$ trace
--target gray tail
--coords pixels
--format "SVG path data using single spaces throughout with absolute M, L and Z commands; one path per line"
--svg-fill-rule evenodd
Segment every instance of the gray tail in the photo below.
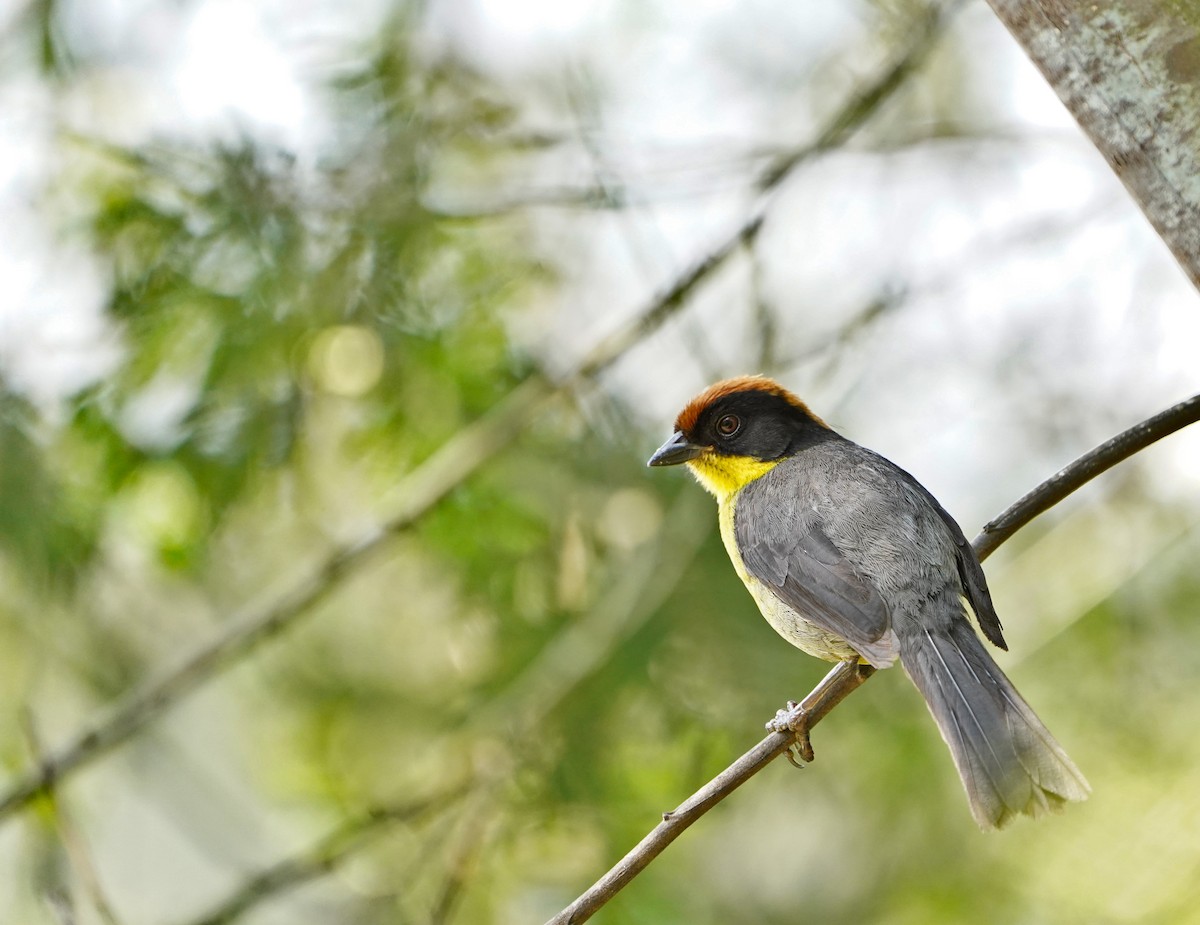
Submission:
M 951 626 L 934 632 L 922 630 L 906 639 L 901 647 L 901 662 L 925 700 L 951 752 L 966 791 L 974 818 L 983 829 L 1002 827 L 1019 813 L 1037 817 L 1047 811 L 1060 811 L 1066 802 L 1085 800 L 1091 789 L 1085 778 L 992 659 L 966 620 L 955 620 Z

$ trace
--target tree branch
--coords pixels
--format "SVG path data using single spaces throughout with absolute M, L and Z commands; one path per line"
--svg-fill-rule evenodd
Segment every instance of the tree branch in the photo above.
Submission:
M 548 921 L 545 925 L 577 925 L 586 921 L 654 860 L 662 851 L 697 820 L 768 764 L 796 743 L 797 733 L 772 732 L 674 810 L 663 814 L 663 820 L 634 848 L 589 889 L 561 912 Z M 802 713 L 806 720 L 797 731 L 805 734 L 848 694 L 867 680 L 875 669 L 870 666 L 857 666 L 857 670 L 847 662 L 838 664 L 800 705 L 796 713 Z
M 1023 48 L 1137 202 L 1195 286 L 1200 287 L 1200 149 L 1196 142 L 1200 121 L 1200 71 L 1195 66 L 1195 45 L 1200 37 L 1194 5 L 1165 0 L 1109 0 L 1103 4 L 1085 0 L 987 0 L 994 12 Z
M 251 878 L 232 894 L 208 912 L 193 921 L 189 925 L 227 925 L 258 904 L 313 879 L 330 873 L 386 828 L 397 823 L 413 822 L 443 809 L 469 794 L 474 782 L 469 782 L 429 798 L 375 807 L 356 817 L 348 820 L 308 849 L 295 856 L 272 865 Z
M 766 193 L 777 187 L 801 164 L 813 156 L 843 145 L 863 123 L 876 113 L 922 64 L 944 29 L 946 21 L 962 4 L 962 0 L 952 0 L 944 5 L 933 4 L 923 9 L 915 18 L 912 33 L 906 48 L 887 68 L 840 109 L 812 143 L 782 155 L 764 171 L 758 182 L 759 187 Z
M 68 870 L 58 871 L 58 865 L 51 865 L 55 872 L 51 875 L 54 882 L 43 887 L 43 897 L 50 902 L 64 922 L 74 921 L 75 915 L 71 888 L 66 881 L 66 874 L 70 871 L 81 888 L 83 895 L 89 899 L 96 916 L 103 925 L 122 925 L 104 888 L 90 848 L 75 822 L 73 814 L 61 799 L 51 797 L 44 806 L 44 818 L 48 818 L 57 830 L 68 864 Z M 42 754 L 41 739 L 35 716 L 30 709 L 24 709 L 22 717 L 22 725 L 31 750 L 35 756 Z
M 262 642 L 284 631 L 336 589 L 338 581 L 380 549 L 392 535 L 407 530 L 437 503 L 519 435 L 541 405 L 555 395 L 598 377 L 636 344 L 659 328 L 686 304 L 693 292 L 758 235 L 773 193 L 803 162 L 842 143 L 875 113 L 928 50 L 943 21 L 943 13 L 935 7 L 922 20 L 915 40 L 899 61 L 841 108 L 815 140 L 782 157 L 760 179 L 761 198 L 745 221 L 648 304 L 625 326 L 596 345 L 570 374 L 555 382 L 535 373 L 491 410 L 464 428 L 404 479 L 399 488 L 400 506 L 380 529 L 330 553 L 305 580 L 273 600 L 246 608 L 232 616 L 214 638 L 201 644 L 186 660 L 155 675 L 119 700 L 109 711 L 14 782 L 0 797 L 0 823 L 28 805 L 32 800 L 99 757 L 122 744 L 210 678 L 242 658 Z
M 472 714 L 470 728 L 485 730 L 515 744 L 526 740 L 541 718 L 603 661 L 618 640 L 634 632 L 676 585 L 710 529 L 709 509 L 690 493 L 683 494 L 664 520 L 666 527 L 651 550 L 646 550 L 578 621 L 574 621 L 547 645 L 522 676 Z M 353 855 L 368 847 L 379 830 L 396 823 L 409 822 L 449 806 L 453 801 L 472 795 L 470 783 L 428 800 L 384 806 L 348 820 L 306 852 L 278 862 L 250 877 L 214 908 L 187 925 L 227 925 L 252 908 L 298 886 L 333 872 Z M 468 808 L 467 815 L 483 816 Z
M 663 821 L 589 889 L 545 925 L 580 925 L 611 899 L 688 827 L 799 740 L 806 740 L 808 731 L 874 672 L 869 666 L 857 666 L 857 671 L 847 663 L 840 663 L 786 719 L 796 733 L 772 732 L 674 810 L 663 815 Z M 981 561 L 1024 525 L 1108 469 L 1152 443 L 1200 419 L 1200 395 L 1194 396 L 1132 427 L 1090 451 L 1032 490 L 986 526 L 973 543 Z
M 1079 458 L 1028 493 L 984 526 L 972 543 L 981 561 L 1032 519 L 1057 504 L 1084 484 L 1113 466 L 1157 441 L 1200 419 L 1200 394 L 1179 403 L 1115 436 Z
M 258 644 L 282 632 L 336 590 L 339 580 L 382 548 L 391 536 L 407 529 L 511 439 L 531 413 L 553 391 L 543 378 L 535 377 L 525 381 L 485 415 L 460 431 L 400 483 L 400 503 L 386 525 L 331 553 L 303 581 L 266 604 L 253 604 L 232 615 L 218 632 L 183 661 L 154 676 L 120 700 L 116 706 L 52 755 L 38 760 L 36 768 L 19 779 L 0 799 L 0 821 L 29 804 L 34 798 L 90 762 L 128 740 L 143 727 L 210 678 L 254 649 Z
M 780 156 L 763 171 L 756 184 L 761 194 L 757 203 L 743 223 L 704 259 L 682 274 L 642 315 L 640 321 L 628 326 L 601 344 L 595 355 L 580 366 L 580 376 L 593 376 L 601 372 L 638 341 L 655 329 L 689 297 L 699 284 L 712 276 L 734 254 L 753 243 L 761 229 L 774 195 L 799 167 L 813 158 L 843 144 L 888 101 L 923 60 L 944 28 L 947 17 L 962 3 L 955 0 L 945 7 L 931 6 L 919 18 L 909 45 L 887 68 L 841 107 L 812 141 Z

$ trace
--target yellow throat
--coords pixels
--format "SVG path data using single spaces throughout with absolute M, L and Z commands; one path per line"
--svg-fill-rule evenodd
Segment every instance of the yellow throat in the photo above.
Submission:
M 700 484 L 717 498 L 720 534 L 736 573 L 751 592 L 758 583 L 747 573 L 737 544 L 734 525 L 734 514 L 738 492 L 746 485 L 770 471 L 779 461 L 763 462 L 752 457 L 720 455 L 708 452 L 686 463 Z
M 763 476 L 778 464 L 779 460 L 763 461 L 747 456 L 720 455 L 710 451 L 685 463 L 702 486 L 716 497 L 723 507 L 745 485 Z

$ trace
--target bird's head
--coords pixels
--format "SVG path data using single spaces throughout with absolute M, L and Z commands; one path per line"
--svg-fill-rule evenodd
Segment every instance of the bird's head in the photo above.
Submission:
M 761 376 L 747 376 L 721 381 L 711 386 L 688 403 L 676 418 L 674 434 L 649 458 L 649 467 L 686 464 L 702 485 L 720 499 L 730 496 L 751 481 L 763 475 L 781 461 L 809 446 L 834 436 L 833 431 L 797 397 L 772 380 Z

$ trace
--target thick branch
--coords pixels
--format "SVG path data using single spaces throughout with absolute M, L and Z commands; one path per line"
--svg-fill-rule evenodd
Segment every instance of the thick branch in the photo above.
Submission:
M 808 733 L 813 726 L 873 673 L 866 665 L 853 672 L 845 662 L 837 666 L 793 713 L 795 735 L 777 731 L 766 737 L 674 810 L 619 862 L 568 907 L 548 921 L 545 925 L 578 925 L 585 922 L 701 816 Z M 972 544 L 982 560 L 1025 524 L 1103 472 L 1164 436 L 1200 419 L 1200 394 L 1144 421 L 1101 444 L 1035 488 L 988 525 Z
M 1200 18 L 1193 4 L 1161 0 L 987 0 L 999 19 L 1005 24 L 1113 169 L 1176 257 L 1194 285 L 1200 287 L 1200 103 Z

